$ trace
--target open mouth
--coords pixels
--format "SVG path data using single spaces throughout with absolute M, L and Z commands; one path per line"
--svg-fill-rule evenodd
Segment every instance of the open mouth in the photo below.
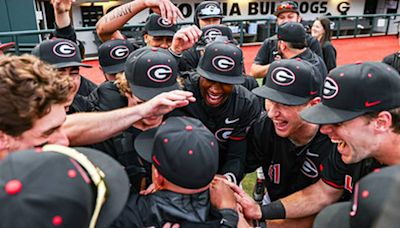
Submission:
M 347 145 L 347 143 L 345 141 L 336 139 L 331 139 L 332 142 L 337 144 L 337 147 L 339 151 L 343 151 L 343 150 Z
M 273 120 L 274 125 L 276 129 L 277 130 L 281 131 L 285 131 L 287 129 L 288 125 L 288 121 L 277 120 Z
M 221 104 L 223 99 L 223 95 L 222 94 L 220 95 L 216 95 L 209 93 L 208 92 L 206 96 L 207 102 L 208 104 L 212 106 L 217 106 Z

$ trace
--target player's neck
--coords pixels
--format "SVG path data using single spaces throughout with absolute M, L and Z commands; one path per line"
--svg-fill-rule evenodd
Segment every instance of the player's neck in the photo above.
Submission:
M 310 124 L 305 124 L 296 132 L 298 133 L 288 137 L 291 142 L 297 146 L 303 146 L 307 144 L 312 141 L 312 140 L 318 132 L 319 128 L 318 125 Z
M 382 164 L 389 165 L 399 165 L 400 163 L 400 135 L 396 133 L 392 132 L 391 131 L 390 136 L 385 136 L 385 139 L 382 140 L 379 147 L 378 151 L 379 152 L 374 155 L 375 159 L 382 163 Z

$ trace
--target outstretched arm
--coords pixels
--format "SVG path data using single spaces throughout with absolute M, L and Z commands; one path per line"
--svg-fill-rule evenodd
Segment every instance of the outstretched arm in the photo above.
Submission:
M 101 142 L 117 134 L 131 126 L 135 122 L 141 119 L 153 116 L 163 115 L 173 110 L 187 105 L 195 100 L 191 92 L 175 90 L 167 93 L 163 93 L 144 103 L 136 106 L 105 112 L 79 113 L 68 115 L 65 123 L 63 124 L 62 129 L 69 139 L 72 146 L 85 145 Z
M 119 30 L 126 23 L 139 12 L 147 8 L 151 9 L 155 12 L 159 14 L 170 22 L 175 24 L 178 17 L 183 18 L 183 16 L 179 9 L 168 0 L 137 0 L 125 4 L 118 7 L 110 12 L 104 16 L 97 22 L 96 29 L 98 35 L 102 41 L 106 41 L 115 38 L 123 39 L 123 37 Z

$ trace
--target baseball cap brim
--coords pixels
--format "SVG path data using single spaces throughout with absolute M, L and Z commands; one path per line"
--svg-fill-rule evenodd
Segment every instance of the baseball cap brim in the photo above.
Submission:
M 199 19 L 203 19 L 214 18 L 221 18 L 221 19 L 225 17 L 222 15 L 201 15 L 203 16 L 198 16 Z
M 179 89 L 178 83 L 176 81 L 176 83 L 170 86 L 157 88 L 152 88 L 134 85 L 131 84 L 130 87 L 134 95 L 144 101 L 150 100 L 151 99 L 159 94 L 164 92 L 168 92 L 174 90 Z
M 93 149 L 87 148 L 79 147 L 74 149 L 87 156 L 89 160 L 97 166 L 103 171 L 105 175 L 105 179 L 109 193 L 106 201 L 102 208 L 97 222 L 96 227 L 108 227 L 117 217 L 120 213 L 124 207 L 127 201 L 129 194 L 129 180 L 125 170 L 120 164 L 108 155 L 99 151 Z
M 6 51 L 11 48 L 15 46 L 15 42 L 7 42 L 9 43 L 0 44 L 0 50 L 4 52 L 5 51 Z
M 304 104 L 310 100 L 311 98 L 300 97 L 285 93 L 269 88 L 265 86 L 264 86 L 256 88 L 251 91 L 258 96 L 283 104 L 288 105 L 300 105 Z
M 280 14 L 286 12 L 293 12 L 299 14 L 298 10 L 294 9 L 281 9 L 283 10 L 276 11 L 272 14 L 276 16 L 276 17 Z
M 319 213 L 314 221 L 313 228 L 333 228 L 337 227 L 344 228 L 350 228 L 350 215 L 349 215 L 351 204 L 350 202 L 342 202 L 340 203 L 336 203 L 327 207 L 324 209 Z
M 175 33 L 175 32 L 168 30 L 156 30 L 152 31 L 147 31 L 147 35 L 148 34 L 152 36 L 162 36 L 173 37 Z
M 85 64 L 78 62 L 61 62 L 63 63 L 52 64 L 55 68 L 60 69 L 58 68 L 74 67 L 76 66 L 81 67 L 90 68 L 93 66 L 86 64 Z
M 125 69 L 125 62 L 121 63 L 115 65 L 107 66 L 102 66 L 103 71 L 108 74 L 115 74 L 121 72 L 123 72 Z
M 158 129 L 158 127 L 156 127 L 148 130 L 139 134 L 135 139 L 134 143 L 134 147 L 139 156 L 149 163 L 152 163 L 152 155 L 153 147 L 155 139 L 155 135 Z
M 202 69 L 201 67 L 197 67 L 196 69 L 197 73 L 198 73 L 203 77 L 210 80 L 227 84 L 240 84 L 244 83 L 245 79 L 244 76 L 227 76 L 215 74 Z
M 316 124 L 332 124 L 339 123 L 350 120 L 354 118 L 364 114 L 366 112 L 360 111 L 353 111 L 343 110 L 326 106 L 322 103 L 320 103 L 316 105 L 305 109 L 301 112 L 300 113 L 301 118 L 308 122 Z

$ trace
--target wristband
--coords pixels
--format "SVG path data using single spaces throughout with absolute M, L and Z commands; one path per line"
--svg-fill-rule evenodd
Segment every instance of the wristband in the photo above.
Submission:
M 260 220 L 265 221 L 265 220 L 278 219 L 285 219 L 286 217 L 286 212 L 284 207 L 281 201 L 279 200 L 272 202 L 271 203 L 266 205 L 262 205 L 261 208 L 262 216 Z
M 220 225 L 224 227 L 230 227 L 232 228 L 237 227 L 237 226 L 239 219 L 238 213 L 234 210 L 229 208 L 223 208 L 225 209 L 220 209 L 218 210 L 221 215 L 222 215 L 222 219 L 220 221 Z
M 183 55 L 182 54 L 178 54 L 174 52 L 171 48 L 170 46 L 168 49 L 168 50 L 173 56 L 177 58 L 181 58 Z

